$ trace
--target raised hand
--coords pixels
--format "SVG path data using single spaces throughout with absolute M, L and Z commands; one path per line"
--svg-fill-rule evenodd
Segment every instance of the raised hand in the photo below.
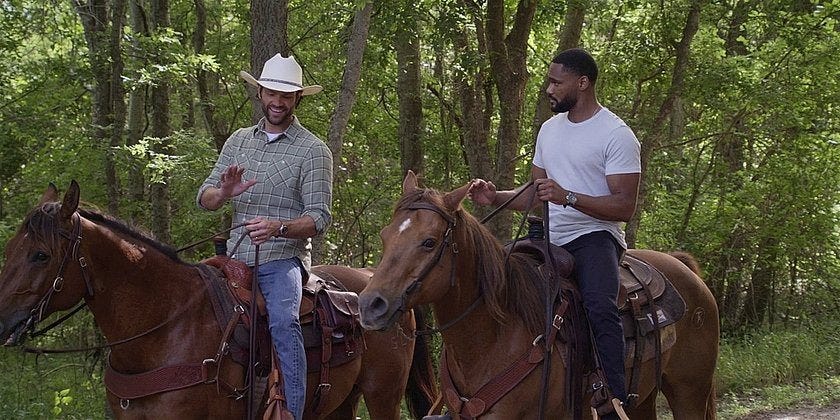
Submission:
M 235 165 L 230 165 L 220 174 L 220 184 L 219 188 L 224 197 L 229 198 L 237 196 L 241 194 L 256 183 L 256 179 L 247 180 L 243 181 L 243 175 L 246 168 Z
M 495 201 L 497 192 L 496 187 L 492 182 L 481 179 L 475 179 L 471 181 L 468 191 L 468 197 L 476 203 L 483 206 L 492 205 Z

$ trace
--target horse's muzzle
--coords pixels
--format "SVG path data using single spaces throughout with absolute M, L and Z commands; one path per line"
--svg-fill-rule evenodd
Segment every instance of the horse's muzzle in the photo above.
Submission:
M 382 297 L 379 293 L 375 292 L 364 292 L 359 295 L 360 321 L 361 326 L 368 330 L 376 330 L 380 331 L 389 328 L 396 320 L 401 312 L 393 311 L 391 306 L 388 301 Z
M 15 346 L 22 343 L 28 326 L 28 319 L 23 316 L 19 315 L 17 316 L 13 316 L 11 320 L 0 321 L 0 341 L 3 341 L 3 346 Z

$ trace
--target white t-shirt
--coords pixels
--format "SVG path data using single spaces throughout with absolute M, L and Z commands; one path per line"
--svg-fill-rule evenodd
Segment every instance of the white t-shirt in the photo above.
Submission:
M 580 123 L 569 122 L 567 113 L 560 113 L 544 122 L 538 134 L 533 162 L 535 166 L 545 169 L 548 177 L 567 190 L 591 196 L 611 195 L 606 179 L 606 175 L 641 173 L 640 144 L 631 129 L 617 116 L 606 108 L 602 108 L 592 117 Z M 563 245 L 585 234 L 601 230 L 610 232 L 621 246 L 627 248 L 622 227 L 623 222 L 600 220 L 570 207 L 549 203 L 550 239 L 555 245 Z

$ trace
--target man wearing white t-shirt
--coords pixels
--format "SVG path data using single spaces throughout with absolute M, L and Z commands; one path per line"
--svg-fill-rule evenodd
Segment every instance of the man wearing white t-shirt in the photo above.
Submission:
M 627 399 L 624 369 L 624 339 L 616 301 L 619 287 L 618 262 L 627 247 L 622 227 L 632 216 L 635 210 L 640 180 L 640 144 L 631 129 L 616 115 L 598 103 L 595 91 L 598 70 L 594 59 L 583 49 L 569 49 L 557 55 L 549 67 L 547 92 L 554 116 L 545 122 L 538 133 L 532 168 L 532 188 L 536 188 L 536 197 L 543 202 L 549 202 L 550 241 L 563 247 L 574 256 L 577 279 L 589 321 L 593 331 L 601 365 L 613 396 L 623 402 Z M 479 205 L 501 205 L 520 190 L 497 191 L 493 182 L 477 179 L 470 186 L 470 198 Z M 511 209 L 526 210 L 532 192 L 527 191 L 508 204 Z M 618 418 L 614 412 L 601 418 Z

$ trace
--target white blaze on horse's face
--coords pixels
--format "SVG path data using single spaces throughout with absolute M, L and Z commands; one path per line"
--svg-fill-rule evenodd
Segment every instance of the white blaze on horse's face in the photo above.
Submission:
M 398 229 L 398 233 L 402 233 L 403 232 L 410 227 L 411 223 L 411 218 L 407 218 L 401 223 Z

